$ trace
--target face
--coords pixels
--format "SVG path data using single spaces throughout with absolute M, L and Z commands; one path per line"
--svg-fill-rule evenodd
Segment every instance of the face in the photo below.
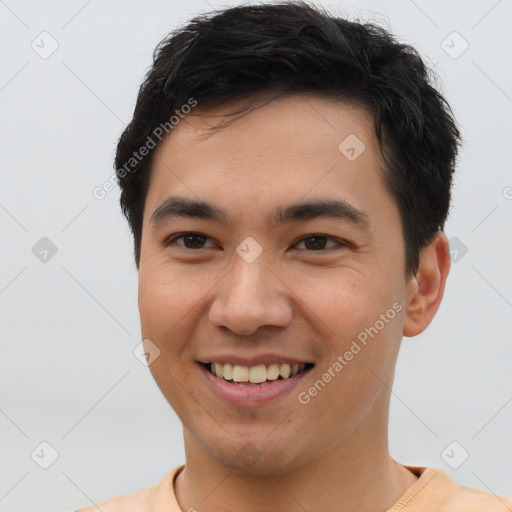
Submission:
M 382 184 L 382 167 L 370 112 L 358 107 L 310 95 L 283 97 L 242 117 L 214 134 L 207 129 L 221 121 L 217 116 L 233 109 L 235 103 L 205 112 L 197 108 L 181 121 L 157 149 L 144 211 L 139 276 L 139 306 L 143 338 L 148 352 L 160 353 L 149 366 L 156 383 L 183 423 L 187 450 L 236 471 L 265 472 L 296 467 L 348 447 L 370 446 L 377 433 L 386 431 L 389 388 L 403 331 L 407 288 L 402 230 L 398 208 Z M 207 203 L 210 207 L 193 205 L 189 202 Z M 250 378 L 254 383 L 235 383 Z

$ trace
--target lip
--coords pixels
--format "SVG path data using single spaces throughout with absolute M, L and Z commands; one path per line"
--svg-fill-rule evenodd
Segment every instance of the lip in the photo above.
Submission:
M 227 363 L 250 367 L 265 364 L 263 365 L 276 364 L 288 364 L 291 366 L 297 364 L 303 364 L 312 363 L 311 361 L 292 359 L 287 356 L 275 354 L 276 353 L 266 353 L 260 354 L 250 357 L 244 357 L 234 354 L 228 354 L 216 353 L 214 356 L 201 358 L 198 362 L 205 364 L 215 362 L 224 364 Z
M 264 405 L 285 397 L 289 395 L 310 372 L 313 367 L 305 370 L 300 373 L 286 379 L 276 380 L 260 385 L 245 385 L 234 384 L 216 376 L 209 372 L 203 364 L 196 363 L 204 379 L 206 384 L 215 396 L 231 405 L 239 407 L 251 407 Z

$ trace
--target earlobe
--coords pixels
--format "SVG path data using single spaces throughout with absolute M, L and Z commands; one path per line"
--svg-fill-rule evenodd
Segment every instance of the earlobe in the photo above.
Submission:
M 439 231 L 433 241 L 421 252 L 418 270 L 415 276 L 410 279 L 407 288 L 407 292 L 403 335 L 410 337 L 418 335 L 426 329 L 435 315 L 440 305 L 443 296 L 446 281 L 451 265 L 448 239 L 443 232 Z

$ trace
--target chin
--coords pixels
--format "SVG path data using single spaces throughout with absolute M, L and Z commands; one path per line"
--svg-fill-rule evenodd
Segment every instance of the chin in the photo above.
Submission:
M 231 472 L 241 474 L 266 476 L 284 471 L 297 463 L 296 458 L 299 454 L 301 449 L 297 442 L 293 442 L 291 436 L 275 436 L 273 440 L 269 434 L 269 428 L 264 431 L 260 428 L 259 435 L 252 435 L 248 432 L 231 437 L 226 434 L 222 439 L 214 439 L 210 437 L 201 443 L 203 449 L 214 462 Z

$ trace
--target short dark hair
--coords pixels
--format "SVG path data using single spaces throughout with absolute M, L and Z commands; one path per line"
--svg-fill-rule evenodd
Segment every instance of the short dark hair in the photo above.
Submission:
M 405 274 L 410 277 L 417 272 L 421 251 L 444 226 L 449 210 L 453 175 L 460 137 L 451 109 L 439 91 L 432 84 L 436 79 L 413 47 L 400 42 L 383 28 L 371 23 L 359 23 L 333 16 L 325 10 L 302 1 L 260 5 L 246 5 L 203 14 L 193 18 L 187 25 L 170 33 L 155 49 L 152 64 L 140 88 L 132 120 L 121 135 L 117 148 L 115 166 L 121 191 L 120 204 L 133 234 L 135 262 L 139 269 L 144 206 L 150 178 L 154 148 L 143 158 L 131 159 L 151 138 L 158 126 L 169 125 L 169 118 L 192 98 L 203 108 L 211 108 L 267 92 L 277 93 L 271 98 L 299 93 L 310 93 L 342 101 L 354 102 L 371 109 L 384 167 L 382 181 L 400 209 L 405 247 Z M 127 170 L 127 161 L 133 161 L 132 169 Z M 247 111 L 250 104 L 236 112 Z

